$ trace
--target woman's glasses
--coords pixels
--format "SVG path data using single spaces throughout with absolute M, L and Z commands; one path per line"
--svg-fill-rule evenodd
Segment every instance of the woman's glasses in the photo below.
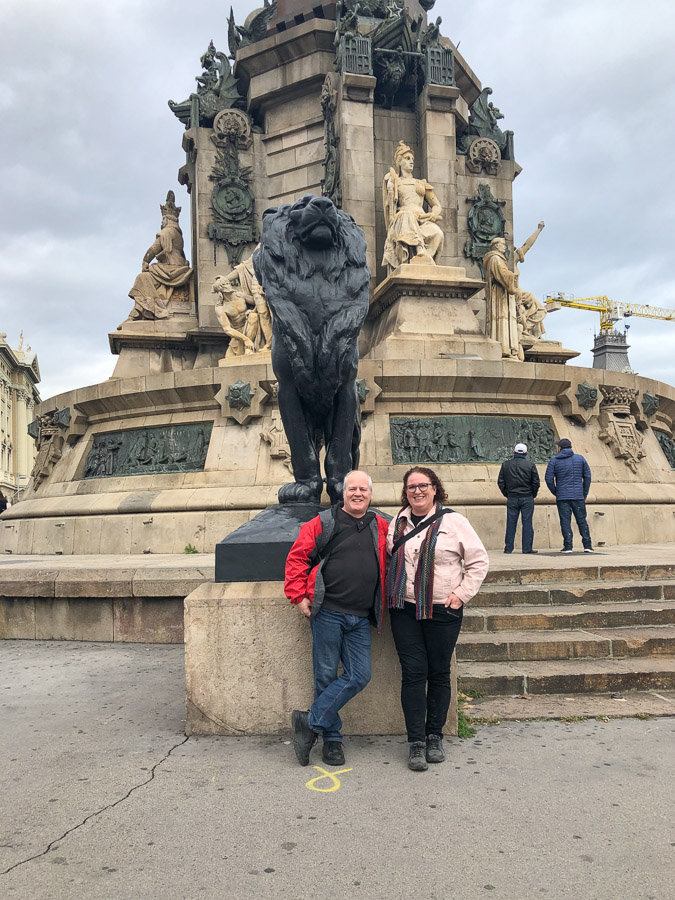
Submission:
M 429 482 L 406 486 L 406 493 L 414 493 L 418 490 L 425 494 L 431 486 L 433 485 Z

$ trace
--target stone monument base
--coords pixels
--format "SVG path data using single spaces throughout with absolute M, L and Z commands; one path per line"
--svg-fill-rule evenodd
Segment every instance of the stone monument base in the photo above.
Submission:
M 274 734 L 290 730 L 292 709 L 308 709 L 313 699 L 312 642 L 309 623 L 298 611 L 291 608 L 279 582 L 246 582 L 223 584 L 204 583 L 185 599 L 186 695 L 186 734 Z M 381 635 L 372 632 L 372 680 L 365 690 L 346 705 L 341 713 L 345 734 L 405 734 L 405 727 L 400 702 L 401 672 L 390 629 L 389 618 L 386 614 Z M 447 724 L 447 734 L 457 734 L 456 679 L 453 666 L 453 702 Z
M 484 281 L 467 278 L 465 268 L 407 264 L 397 268 L 377 287 L 373 295 L 368 318 L 372 324 L 370 336 L 370 349 L 365 358 L 380 359 L 408 359 L 469 358 L 491 360 L 501 360 L 501 349 L 497 342 L 487 339 L 483 334 L 469 299 L 484 288 Z

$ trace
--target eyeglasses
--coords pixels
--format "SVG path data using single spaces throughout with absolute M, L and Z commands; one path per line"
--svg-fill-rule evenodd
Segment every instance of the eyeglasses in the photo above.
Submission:
M 419 490 L 425 494 L 433 485 L 429 482 L 412 485 L 406 487 L 406 493 L 413 493 Z

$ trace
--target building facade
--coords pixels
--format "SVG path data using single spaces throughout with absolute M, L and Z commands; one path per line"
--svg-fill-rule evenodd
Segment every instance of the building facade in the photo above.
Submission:
M 37 356 L 28 347 L 24 350 L 22 336 L 18 349 L 10 348 L 5 333 L 0 333 L 0 489 L 11 503 L 27 486 L 35 457 L 35 443 L 28 433 L 28 425 L 34 418 L 34 408 L 41 401 L 36 387 L 40 380 Z

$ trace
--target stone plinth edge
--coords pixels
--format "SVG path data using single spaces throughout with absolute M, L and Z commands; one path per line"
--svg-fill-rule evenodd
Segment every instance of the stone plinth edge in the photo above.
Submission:
M 282 585 L 275 582 L 246 582 L 223 584 L 203 584 L 185 599 L 186 693 L 187 734 L 218 734 L 245 735 L 282 733 L 290 730 L 291 713 L 294 708 L 308 708 L 312 701 L 313 689 L 310 629 L 307 620 L 284 598 Z M 369 686 L 341 710 L 345 734 L 405 734 L 400 702 L 400 670 L 387 615 L 380 634 L 372 633 L 372 679 Z M 456 734 L 456 723 L 449 722 L 450 730 Z

